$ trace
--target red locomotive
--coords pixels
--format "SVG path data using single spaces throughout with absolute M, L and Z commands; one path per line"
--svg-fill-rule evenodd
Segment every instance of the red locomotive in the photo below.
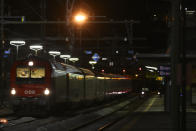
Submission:
M 84 102 L 85 100 L 85 103 L 95 101 L 93 100 L 102 101 L 108 97 L 127 93 L 132 91 L 131 80 L 130 78 L 118 75 L 106 74 L 96 74 L 91 71 L 87 69 L 78 68 L 73 66 L 57 62 L 36 57 L 34 57 L 16 61 L 13 65 L 11 69 L 10 84 L 10 88 L 11 102 L 15 111 L 23 111 L 27 110 L 27 112 L 39 109 L 44 110 L 49 110 L 57 104 L 66 103 L 70 103 L 74 104 Z M 43 108 L 37 108 L 41 106 Z

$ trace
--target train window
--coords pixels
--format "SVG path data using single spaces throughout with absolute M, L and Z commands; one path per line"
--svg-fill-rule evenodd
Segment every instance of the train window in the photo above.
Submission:
M 45 76 L 45 68 L 43 67 L 30 67 L 32 68 L 26 67 L 17 67 L 16 72 L 16 81 L 20 83 L 22 82 L 23 83 L 30 83 L 34 82 L 32 83 L 37 82 L 35 83 L 39 82 L 37 83 L 42 82 L 44 82 Z
M 45 69 L 43 68 L 31 68 L 31 78 L 41 78 L 45 77 Z
M 17 68 L 16 72 L 17 76 L 17 78 L 29 78 L 30 74 L 30 69 L 28 68 Z

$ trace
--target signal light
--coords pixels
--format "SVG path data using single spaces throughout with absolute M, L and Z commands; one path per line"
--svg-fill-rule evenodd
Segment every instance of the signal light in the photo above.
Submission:
M 141 69 L 143 68 L 139 67 L 139 71 L 143 70 Z

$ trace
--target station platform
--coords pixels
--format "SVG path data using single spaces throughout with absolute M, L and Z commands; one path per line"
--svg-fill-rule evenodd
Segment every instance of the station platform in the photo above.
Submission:
M 124 131 L 173 131 L 172 127 L 172 123 L 170 113 L 164 111 L 164 96 L 161 97 L 157 95 L 154 96 L 150 98 L 137 109 L 136 108 L 135 112 L 129 115 L 125 118 L 114 125 L 107 130 L 111 131 L 117 130 Z M 195 131 L 196 129 L 196 108 L 192 107 L 187 107 L 187 131 Z

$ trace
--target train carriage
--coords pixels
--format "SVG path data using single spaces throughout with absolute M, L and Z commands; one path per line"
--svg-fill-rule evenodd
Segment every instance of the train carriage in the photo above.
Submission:
M 15 110 L 21 110 L 27 109 L 27 111 L 34 109 L 44 109 L 49 110 L 57 104 L 68 103 L 78 105 L 80 105 L 75 103 L 86 102 L 84 103 L 90 102 L 94 102 L 95 100 L 99 101 L 103 101 L 105 98 L 122 94 L 127 93 L 132 91 L 131 80 L 130 78 L 119 75 L 107 74 L 103 74 L 95 73 L 87 69 L 79 68 L 69 65 L 57 62 L 53 60 L 47 60 L 36 57 L 31 57 L 31 58 L 20 60 L 15 62 L 11 69 L 10 86 L 11 102 Z M 37 108 L 41 106 L 43 108 Z

